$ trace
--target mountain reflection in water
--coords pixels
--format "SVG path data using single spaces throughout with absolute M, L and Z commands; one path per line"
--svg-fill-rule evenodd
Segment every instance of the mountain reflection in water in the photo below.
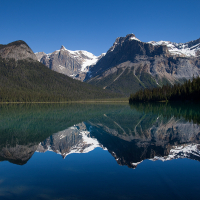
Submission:
M 77 153 L 87 153 L 93 150 L 98 146 L 109 152 L 115 159 L 119 165 L 126 165 L 131 168 L 134 168 L 145 159 L 166 161 L 178 158 L 187 158 L 200 161 L 200 128 L 199 124 L 200 120 L 200 113 L 199 105 L 192 104 L 187 106 L 174 104 L 149 104 L 121 105 L 92 105 L 88 104 L 84 105 L 42 105 L 38 106 L 34 105 L 17 105 L 13 106 L 11 105 L 1 106 L 0 145 L 0 161 L 7 160 L 12 163 L 22 165 L 26 164 L 35 152 L 41 152 L 52 151 L 60 155 L 64 158 L 70 154 Z

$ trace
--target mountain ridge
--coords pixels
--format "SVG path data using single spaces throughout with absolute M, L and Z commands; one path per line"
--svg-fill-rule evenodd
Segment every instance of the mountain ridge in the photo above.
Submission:
M 89 66 L 93 65 L 100 59 L 105 55 L 103 54 L 99 55 L 101 56 L 96 56 L 89 52 L 84 50 L 80 50 L 72 51 L 67 49 L 62 45 L 60 49 L 48 54 L 47 54 L 43 52 L 36 52 L 35 54 L 39 62 L 43 63 L 45 65 L 49 68 L 57 72 L 64 74 L 73 78 L 76 79 L 83 81 L 85 78 L 86 74 L 89 70 Z
M 37 59 L 35 55 L 27 44 L 23 41 L 16 41 L 7 45 L 0 45 L 0 102 L 53 102 L 94 99 L 100 98 L 98 99 L 113 98 L 120 96 L 110 91 L 105 91 L 100 88 L 92 86 L 86 83 L 82 83 L 67 76 L 63 74 L 58 73 L 49 69 L 41 63 L 37 61 Z
M 37 59 L 49 68 L 78 80 L 102 87 L 103 89 L 107 88 L 124 95 L 129 96 L 129 94 L 148 87 L 158 87 L 168 83 L 168 84 L 181 83 L 185 80 L 200 74 L 199 69 L 200 62 L 198 58 L 200 54 L 200 38 L 195 40 L 184 43 L 177 43 L 168 41 L 164 41 L 154 42 L 156 41 L 144 42 L 140 41 L 134 34 L 129 34 L 124 37 L 118 37 L 108 51 L 98 56 L 93 55 L 87 58 L 91 61 L 83 63 L 84 58 L 80 56 L 80 52 L 86 52 L 90 54 L 89 52 L 80 50 L 74 51 L 67 50 L 64 46 L 50 54 L 46 54 L 43 52 L 36 53 Z M 120 91 L 115 88 L 120 88 L 119 83 L 117 86 L 109 87 L 108 86 L 115 82 L 116 86 L 116 80 L 119 79 L 118 75 L 108 71 L 119 71 L 117 69 L 126 62 L 130 62 L 132 66 L 136 63 L 141 65 L 140 69 L 136 69 L 132 70 L 134 75 L 132 78 L 134 83 L 130 82 L 126 84 L 126 82 Z M 172 76 L 177 72 L 172 69 L 178 66 L 180 70 L 180 66 L 186 66 L 186 71 L 192 71 L 187 76 L 185 72 L 182 72 L 176 76 Z M 127 84 L 132 84 L 136 85 L 136 89 L 125 92 L 122 91 Z M 162 64 L 162 69 L 158 70 L 150 66 L 154 61 L 156 66 Z M 105 77 L 110 73 L 115 78 L 105 78 L 110 80 L 107 86 L 107 80 L 99 80 Z M 62 51 L 68 52 L 68 55 L 63 55 L 58 58 L 54 54 L 58 54 Z M 141 76 L 149 77 L 146 84 L 143 80 L 144 78 L 140 79 Z M 122 75 L 123 68 L 117 73 Z M 136 71 L 141 71 L 135 77 Z M 130 65 L 126 65 L 126 69 L 131 67 Z M 145 74 L 140 75 L 142 70 Z M 77 59 L 78 56 L 82 59 Z M 186 60 L 182 59 L 186 58 Z
M 23 59 L 34 61 L 38 60 L 37 59 L 31 48 L 27 45 L 27 43 L 21 40 L 19 40 L 10 43 L 6 45 L 0 45 L 0 55 L 2 58 L 9 59 L 14 59 L 15 61 L 20 60 L 25 60 Z
M 172 44 L 168 42 L 166 46 L 166 42 L 162 43 L 147 42 L 142 42 L 133 34 L 129 34 L 125 37 L 121 37 L 117 38 L 113 45 L 108 51 L 105 56 L 98 61 L 95 65 L 91 67 L 86 77 L 85 81 L 93 85 L 96 85 L 128 96 L 132 93 L 134 93 L 141 89 L 147 88 L 158 87 L 167 84 L 172 85 L 176 83 L 183 83 L 183 81 L 200 75 L 200 61 L 199 50 L 200 46 L 199 39 L 189 42 L 185 46 L 182 44 L 178 46 L 186 48 L 181 50 L 177 53 L 174 49 L 170 49 Z M 189 45 L 192 49 L 190 53 L 188 53 Z M 184 50 L 187 54 L 183 55 Z

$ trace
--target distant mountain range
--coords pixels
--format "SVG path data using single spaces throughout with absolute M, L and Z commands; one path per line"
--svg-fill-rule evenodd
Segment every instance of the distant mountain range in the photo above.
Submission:
M 37 101 L 41 100 L 45 101 L 49 100 L 54 101 L 74 100 L 118 97 L 125 96 L 129 97 L 131 93 L 134 93 L 140 89 L 158 87 L 167 84 L 183 83 L 186 80 L 200 75 L 200 39 L 185 43 L 174 43 L 167 41 L 153 42 L 155 41 L 146 42 L 142 42 L 133 34 L 129 34 L 125 37 L 119 37 L 105 54 L 104 53 L 99 56 L 95 56 L 91 53 L 82 50 L 74 51 L 67 50 L 64 46 L 50 54 L 39 52 L 34 54 L 30 47 L 23 41 L 17 41 L 4 45 L 0 45 L 0 57 L 1 61 L 0 72 L 1 77 L 0 88 L 2 94 L 1 101 Z M 90 85 L 99 86 L 94 87 Z
M 132 34 L 123 37 L 117 38 L 114 44 L 108 51 L 105 56 L 94 65 L 86 77 L 86 82 L 95 85 L 97 85 L 110 90 L 121 93 L 127 96 L 141 89 L 147 88 L 158 87 L 167 84 L 182 83 L 184 80 L 189 79 L 200 74 L 200 59 L 199 55 L 200 43 L 200 39 L 195 41 L 180 45 L 174 43 L 166 42 L 155 43 L 151 42 L 145 43 L 140 41 Z
M 49 69 L 41 63 L 37 61 L 37 57 L 30 48 L 24 41 L 17 41 L 4 45 L 0 45 L 0 102 L 53 102 L 68 101 L 90 99 L 97 99 L 112 98 L 119 97 L 119 95 L 115 94 L 111 91 L 106 91 L 102 89 L 73 79 L 63 74 L 53 71 Z M 61 52 L 65 49 L 63 47 L 61 51 Z
M 200 129 L 199 125 L 192 122 L 188 122 L 182 119 L 177 120 L 174 116 L 167 119 L 157 115 L 151 114 L 150 116 L 137 112 L 139 113 L 135 113 L 135 121 L 129 118 L 128 122 L 134 122 L 127 125 L 127 119 L 121 121 L 121 118 L 113 116 L 109 116 L 104 115 L 100 118 L 96 119 L 92 119 L 87 122 L 80 123 L 58 132 L 52 135 L 39 143 L 35 141 L 24 145 L 14 144 L 5 144 L 0 146 L 0 161 L 9 160 L 10 162 L 22 165 L 27 163 L 26 162 L 31 158 L 35 151 L 43 153 L 49 151 L 55 152 L 65 158 L 70 154 L 79 153 L 88 153 L 98 147 L 108 151 L 115 159 L 119 165 L 125 165 L 131 168 L 135 168 L 143 161 L 147 159 L 154 161 L 159 160 L 165 161 L 180 158 L 186 158 L 200 161 L 200 150 L 199 137 Z
M 148 42 L 142 42 L 133 34 L 129 34 L 125 37 L 119 37 L 110 48 L 107 52 L 97 57 L 90 53 L 85 51 L 72 51 L 65 49 L 62 45 L 61 49 L 50 54 L 46 54 L 42 52 L 36 53 L 38 60 L 50 68 L 60 73 L 63 73 L 76 79 L 87 82 L 90 84 L 99 86 L 104 89 L 108 89 L 121 94 L 128 96 L 132 93 L 144 88 L 157 87 L 167 84 L 182 83 L 184 80 L 189 79 L 200 74 L 200 39 L 185 43 L 174 43 L 167 41 L 162 41 L 156 42 L 152 41 Z
M 68 50 L 63 46 L 61 46 L 60 50 L 57 50 L 52 53 L 47 54 L 43 52 L 38 52 L 34 54 L 36 55 L 38 60 L 49 68 L 55 71 L 77 79 L 83 81 L 85 78 L 86 74 L 89 70 L 89 66 L 96 64 L 97 61 L 102 58 L 105 54 L 103 54 L 99 56 L 98 57 L 89 52 L 81 50 L 75 51 Z
M 178 121 L 171 117 L 167 122 L 163 122 L 163 119 L 158 119 L 155 124 L 139 133 L 136 126 L 131 135 L 125 131 L 122 135 L 119 130 L 111 128 L 112 124 L 108 125 L 103 123 L 94 124 L 83 123 L 77 124 L 67 129 L 53 135 L 49 137 L 39 144 L 36 151 L 41 152 L 52 151 L 60 155 L 64 158 L 70 154 L 77 153 L 87 153 L 98 147 L 108 151 L 115 159 L 119 165 L 126 165 L 131 168 L 136 168 L 143 160 L 148 159 L 153 161 L 160 160 L 165 161 L 180 158 L 187 158 L 200 161 L 200 148 L 198 136 L 199 130 L 200 132 L 199 126 L 188 122 Z M 125 128 L 124 123 L 118 123 L 121 127 Z M 144 118 L 138 126 L 145 122 L 146 118 Z M 171 137 L 168 137 L 169 133 Z
M 159 160 L 169 160 L 179 158 L 188 158 L 200 161 L 200 104 L 170 103 L 166 104 L 160 103 L 153 104 L 147 103 L 145 104 L 133 104 L 131 105 L 113 104 L 20 104 L 0 105 L 1 110 L 0 137 L 0 161 L 6 160 L 18 164 L 25 164 L 31 157 L 35 151 L 41 152 L 52 151 L 60 155 L 64 158 L 70 154 L 75 153 L 87 153 L 98 147 L 108 151 L 116 160 L 118 164 L 127 166 L 134 168 L 141 162 L 146 159 Z

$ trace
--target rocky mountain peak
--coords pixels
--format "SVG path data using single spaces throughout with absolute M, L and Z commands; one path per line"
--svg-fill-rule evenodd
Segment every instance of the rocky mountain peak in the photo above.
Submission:
M 131 34 L 127 34 L 126 37 L 127 38 L 136 37 L 132 32 Z
M 199 39 L 191 41 L 186 43 L 188 46 L 188 48 L 194 47 L 194 46 L 198 45 L 199 48 L 200 46 L 200 37 Z
M 132 32 L 131 34 L 127 34 L 125 38 L 125 40 L 131 41 L 132 40 L 141 41 L 137 38 L 136 37 Z
M 142 42 L 137 38 L 136 37 L 133 33 L 130 34 L 128 34 L 124 37 L 118 37 L 115 41 L 113 45 L 108 51 L 108 52 L 112 52 L 117 46 L 121 46 L 124 45 L 124 41 L 126 43 L 127 42 L 128 43 L 132 41 L 135 41 Z
M 62 44 L 60 50 L 67 50 Z
M 161 46 L 166 46 L 169 52 L 172 56 L 189 57 L 198 57 L 200 54 L 200 38 L 196 40 L 195 40 L 185 43 L 178 43 L 167 41 L 162 41 L 162 40 L 157 42 L 153 41 L 147 42 L 154 46 L 158 46 L 163 45 Z
M 9 59 L 22 60 L 26 59 L 37 60 L 37 58 L 36 56 L 31 49 L 24 41 L 20 40 L 13 42 L 6 45 L 0 45 L 0 55 L 2 58 Z
M 46 54 L 43 52 L 38 52 L 34 54 L 36 55 L 38 60 L 49 68 L 53 70 L 71 77 L 72 78 L 77 79 L 83 81 L 85 78 L 86 74 L 89 70 L 89 66 L 96 64 L 97 61 L 102 58 L 105 54 L 103 54 L 97 57 L 91 53 L 84 50 L 80 50 L 74 51 L 66 49 L 63 45 L 62 45 L 60 49 L 55 51 L 52 53 Z
M 41 58 L 46 55 L 48 55 L 46 53 L 42 52 L 36 52 L 35 54 L 39 62 L 40 62 Z
M 115 41 L 113 45 L 108 51 L 104 57 L 100 59 L 94 67 L 90 69 L 90 73 L 87 74 L 85 81 L 86 81 L 92 77 L 94 77 L 101 74 L 107 70 L 118 65 L 125 62 L 130 61 L 131 63 L 135 63 L 140 56 L 141 59 L 145 58 L 146 59 L 147 57 L 152 58 L 156 56 L 164 57 L 168 55 L 169 54 L 167 46 L 161 45 L 154 46 L 154 45 L 148 43 L 142 42 L 137 38 L 136 38 L 134 34 L 129 34 L 124 37 L 118 37 Z

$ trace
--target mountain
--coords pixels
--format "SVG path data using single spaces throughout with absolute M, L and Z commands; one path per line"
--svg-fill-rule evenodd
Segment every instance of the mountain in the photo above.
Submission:
M 83 123 L 79 123 L 67 129 L 54 134 L 46 139 L 38 145 L 37 151 L 40 152 L 52 151 L 56 153 L 61 155 L 64 158 L 70 154 L 75 153 L 87 153 L 93 150 L 98 147 L 104 148 L 103 147 L 99 142 L 98 142 L 96 138 L 94 138 L 90 137 L 90 133 L 87 129 L 86 125 Z
M 86 83 L 82 83 L 69 77 L 51 70 L 38 61 L 35 55 L 25 42 L 21 41 L 17 41 L 6 45 L 0 45 L 0 101 L 7 102 L 28 102 L 32 101 L 37 102 L 44 101 L 49 102 L 78 100 L 102 98 L 111 98 L 118 97 L 120 96 L 108 91 L 104 91 L 104 90 L 90 85 Z
M 115 129 L 110 129 L 104 126 L 106 124 L 93 124 L 82 122 L 52 135 L 39 143 L 34 142 L 20 145 L 16 143 L 12 145 L 6 143 L 5 146 L 0 146 L 0 161 L 8 160 L 9 162 L 20 165 L 25 165 L 35 152 L 46 153 L 44 152 L 51 151 L 60 155 L 65 159 L 68 155 L 76 153 L 87 153 L 92 151 L 96 148 L 99 147 L 109 152 L 115 159 L 119 165 L 125 165 L 131 168 L 135 168 L 142 162 L 147 159 L 154 161 L 159 160 L 166 161 L 181 158 L 186 158 L 200 161 L 199 129 L 199 126 L 181 121 L 179 122 L 171 118 L 166 123 L 162 123 L 156 126 L 154 125 L 142 133 L 130 136 L 127 134 L 120 138 L 120 133 Z M 172 127 L 176 132 L 172 132 Z M 143 123 L 142 120 L 140 125 Z M 152 131 L 151 135 L 149 132 Z
M 74 153 L 87 153 L 97 147 L 100 147 L 109 152 L 114 157 L 118 164 L 122 165 L 126 165 L 131 168 L 134 168 L 144 160 L 149 159 L 153 161 L 158 160 L 165 161 L 180 158 L 187 158 L 200 161 L 200 129 L 199 124 L 194 123 L 195 119 L 194 116 L 198 116 L 196 110 L 191 110 L 191 106 L 186 107 L 178 106 L 178 108 L 175 104 L 169 105 L 163 105 L 153 104 L 143 105 L 137 104 L 133 106 L 133 112 L 126 112 L 129 110 L 125 107 L 120 111 L 120 115 L 115 112 L 104 114 L 99 115 L 97 118 L 93 118 L 85 122 L 80 123 L 68 128 L 68 129 L 56 133 L 39 144 L 37 151 L 41 152 L 52 151 L 60 155 L 64 158 L 68 155 Z M 192 117 L 193 122 L 189 122 L 188 120 L 183 118 L 183 116 Z M 167 108 L 168 112 L 163 113 Z
M 2 161 L 6 160 L 10 162 L 15 164 L 22 165 L 26 164 L 29 159 L 30 159 L 37 149 L 38 145 L 37 143 L 29 143 L 31 144 L 24 145 L 20 145 L 16 144 L 15 146 L 12 146 L 9 144 L 4 147 L 1 148 L 0 155 L 0 161 Z
M 63 46 L 61 46 L 60 50 L 57 50 L 52 53 L 47 54 L 43 52 L 39 52 L 35 53 L 36 56 L 39 62 L 43 63 L 45 65 L 49 68 L 55 71 L 66 75 L 79 80 L 83 81 L 89 69 L 88 66 L 96 64 L 97 61 L 105 55 L 103 54 L 99 56 L 98 57 L 89 52 L 81 50 L 75 51 L 68 50 Z
M 199 133 L 200 129 L 198 125 L 181 120 L 177 120 L 173 117 L 166 121 L 158 118 L 156 122 L 152 124 L 147 128 L 145 128 L 146 123 L 144 122 L 149 119 L 142 118 L 144 119 L 138 123 L 138 127 L 133 130 L 132 134 L 128 133 L 125 130 L 122 135 L 117 128 L 113 129 L 111 123 L 105 123 L 102 120 L 95 124 L 93 120 L 89 122 L 80 123 L 52 135 L 39 144 L 36 151 L 41 152 L 52 151 L 60 155 L 65 159 L 69 154 L 78 153 L 87 153 L 98 147 L 108 151 L 115 159 L 119 165 L 125 165 L 131 168 L 136 168 L 143 160 L 148 159 L 153 161 L 160 160 L 165 161 L 180 158 L 187 158 L 200 161 L 200 156 Z M 125 128 L 125 124 L 113 120 L 113 123 L 117 123 L 121 128 Z M 141 132 L 138 131 L 141 125 Z
M 183 44 L 180 44 L 163 41 L 157 42 L 142 42 L 133 34 L 129 34 L 125 37 L 119 37 L 103 57 L 93 66 L 87 74 L 85 81 L 93 85 L 97 85 L 104 89 L 108 89 L 128 96 L 132 93 L 145 88 L 159 87 L 165 84 L 173 85 L 175 83 L 182 83 L 185 79 L 190 79 L 194 76 L 198 76 L 200 73 L 200 39 Z
M 185 43 L 175 43 L 168 41 L 161 41 L 157 42 L 153 41 L 147 42 L 149 43 L 155 45 L 153 46 L 166 45 L 171 55 L 186 57 L 193 57 L 200 56 L 200 37 L 199 39 Z
M 30 60 L 37 60 L 37 58 L 31 49 L 24 41 L 20 40 L 18 41 L 17 41 L 10 43 L 6 45 L 0 45 L 0 55 L 2 58 L 9 59 L 14 59 L 15 61 L 20 60 L 25 60 L 23 59 Z
M 67 50 L 64 46 L 50 54 L 46 54 L 42 52 L 35 53 L 39 61 L 51 69 L 58 72 L 93 85 L 96 85 L 104 89 L 108 89 L 126 96 L 128 96 L 132 93 L 145 88 L 159 87 L 167 84 L 172 85 L 176 83 L 183 83 L 184 81 L 200 74 L 200 39 L 199 39 L 185 43 L 175 43 L 168 41 L 164 41 L 154 42 L 156 41 L 144 42 L 140 41 L 134 34 L 129 34 L 124 37 L 118 37 L 114 43 L 107 52 L 102 54 L 98 57 L 86 51 L 73 51 Z
M 60 155 L 64 158 L 70 154 L 75 153 L 87 153 L 98 147 L 108 151 L 115 159 L 118 164 L 134 168 L 145 159 L 158 160 L 165 161 L 180 158 L 187 158 L 200 161 L 200 121 L 199 117 L 200 111 L 198 104 L 182 104 L 178 103 L 168 104 L 147 104 L 135 104 L 131 105 L 107 104 L 10 104 L 1 104 L 0 127 L 0 161 L 8 160 L 13 163 L 24 165 L 31 157 L 35 151 L 40 152 L 52 151 Z

